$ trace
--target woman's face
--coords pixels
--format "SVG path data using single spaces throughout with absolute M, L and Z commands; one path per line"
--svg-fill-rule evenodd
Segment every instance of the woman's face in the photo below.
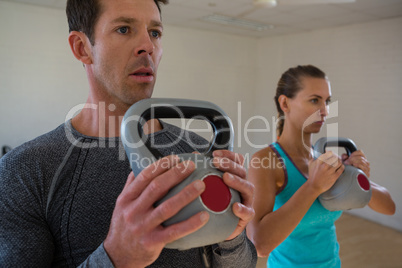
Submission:
M 290 121 L 296 128 L 306 133 L 318 133 L 325 122 L 327 116 L 329 111 L 329 104 L 331 96 L 331 88 L 328 80 L 320 78 L 302 77 L 301 79 L 302 89 L 296 94 L 294 98 L 289 99 L 288 105 L 289 109 L 286 115 L 286 119 Z

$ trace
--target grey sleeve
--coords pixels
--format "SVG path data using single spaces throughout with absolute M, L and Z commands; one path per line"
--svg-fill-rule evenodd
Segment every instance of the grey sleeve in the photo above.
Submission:
M 52 236 L 45 221 L 41 208 L 43 204 L 43 200 L 40 193 L 41 189 L 33 187 L 31 177 L 29 172 L 25 170 L 23 165 L 13 172 L 0 160 L 0 262 L 0 267 L 49 267 L 52 262 L 54 247 L 52 240 Z
M 19 165 L 17 169 L 12 165 L 7 165 L 0 161 L 0 258 L 0 267 L 51 267 L 53 260 L 54 247 L 52 235 L 46 222 L 44 214 L 42 209 L 45 205 L 45 199 L 42 198 L 41 189 L 37 187 L 33 180 L 34 174 L 30 174 L 29 169 L 25 169 L 23 165 Z M 79 267 L 90 267 L 113 268 L 114 267 L 105 250 L 102 243 Z
M 103 243 L 79 266 L 77 267 L 82 268 L 89 268 L 93 267 L 102 268 L 114 268 L 114 266 L 111 261 L 104 248 Z
M 245 231 L 232 240 L 213 245 L 212 250 L 212 267 L 239 268 L 247 268 L 256 267 L 257 259 L 257 253 L 255 247 L 251 241 L 247 238 Z

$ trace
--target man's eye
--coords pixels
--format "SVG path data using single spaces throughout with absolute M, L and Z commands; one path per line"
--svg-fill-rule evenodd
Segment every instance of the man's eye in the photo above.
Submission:
M 156 30 L 152 30 L 154 31 L 151 31 L 151 36 L 154 38 L 160 38 L 161 36 L 161 32 Z
M 121 28 L 117 29 L 117 33 L 118 32 L 122 34 L 127 34 L 129 30 L 129 28 L 125 26 L 126 27 L 119 27 Z

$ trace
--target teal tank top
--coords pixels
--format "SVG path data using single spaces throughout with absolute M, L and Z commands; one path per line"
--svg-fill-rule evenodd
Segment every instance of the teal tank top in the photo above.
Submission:
M 324 208 L 316 198 L 313 204 L 293 232 L 275 249 L 270 254 L 268 260 L 268 268 L 296 267 L 316 267 L 334 268 L 341 267 L 339 253 L 339 245 L 337 241 L 336 232 L 334 222 L 341 216 L 342 211 L 331 212 Z M 277 194 L 275 200 L 274 211 L 278 209 L 287 202 L 300 187 L 305 183 L 307 179 L 300 171 L 289 156 L 277 142 L 269 145 L 283 164 L 285 175 L 285 181 L 284 185 Z

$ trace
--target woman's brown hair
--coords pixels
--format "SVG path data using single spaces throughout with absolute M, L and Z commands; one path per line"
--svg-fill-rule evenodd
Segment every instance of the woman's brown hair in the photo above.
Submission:
M 301 78 L 306 77 L 318 78 L 327 79 L 326 75 L 323 71 L 316 67 L 312 65 L 300 65 L 289 69 L 283 73 L 277 85 L 276 94 L 274 99 L 278 113 L 277 129 L 277 133 L 278 137 L 282 134 L 285 120 L 284 113 L 281 108 L 279 102 L 279 98 L 282 94 L 289 98 L 293 98 L 302 88 Z

